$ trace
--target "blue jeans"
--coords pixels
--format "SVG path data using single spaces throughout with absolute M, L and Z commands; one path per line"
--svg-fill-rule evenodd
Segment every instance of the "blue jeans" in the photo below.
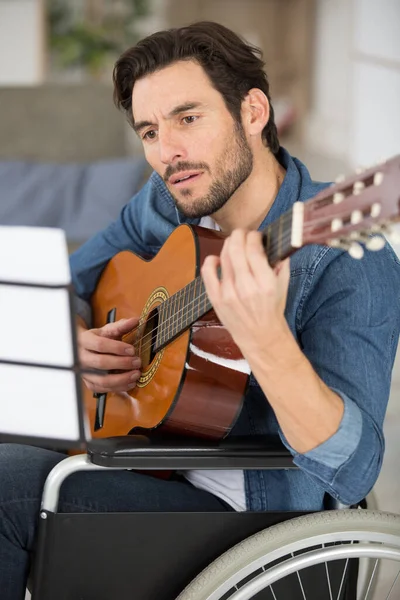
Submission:
M 65 454 L 31 446 L 11 444 L 0 444 L 0 588 L 1 600 L 23 600 L 30 566 L 30 556 L 34 550 L 39 511 L 42 492 L 47 475 L 56 464 L 65 458 Z M 71 475 L 61 487 L 59 507 L 59 512 L 178 511 L 223 511 L 232 509 L 210 493 L 198 489 L 184 480 L 176 479 L 164 480 L 130 471 L 112 471 L 108 473 L 96 472 L 81 472 Z

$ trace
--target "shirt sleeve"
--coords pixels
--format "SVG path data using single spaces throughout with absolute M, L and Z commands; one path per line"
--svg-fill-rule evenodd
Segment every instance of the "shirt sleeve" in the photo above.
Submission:
M 176 215 L 174 207 L 167 191 L 157 174 L 153 173 L 147 183 L 130 201 L 122 210 L 118 218 L 105 229 L 95 235 L 70 256 L 70 264 L 73 286 L 78 299 L 75 305 L 81 316 L 87 320 L 87 307 L 102 272 L 109 260 L 117 253 L 124 250 L 130 250 L 145 258 L 153 257 L 176 225 Z
M 392 250 L 387 247 L 378 253 L 366 252 L 364 259 L 356 261 L 346 253 L 338 254 L 327 266 L 322 259 L 310 276 L 308 287 L 301 309 L 299 342 L 305 354 L 322 380 L 343 399 L 344 413 L 339 428 L 328 440 L 306 453 L 298 453 L 290 446 L 281 432 L 281 439 L 293 454 L 295 464 L 318 479 L 332 496 L 346 504 L 354 504 L 364 498 L 372 488 L 379 474 L 384 454 L 383 423 L 390 391 L 391 375 L 399 336 L 400 324 L 398 299 L 400 295 L 400 265 Z

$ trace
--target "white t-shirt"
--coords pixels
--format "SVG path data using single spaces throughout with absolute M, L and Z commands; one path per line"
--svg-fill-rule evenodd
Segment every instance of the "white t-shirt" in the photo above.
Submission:
M 211 493 L 223 500 L 237 511 L 246 511 L 245 487 L 243 470 L 187 470 L 180 473 L 197 488 L 202 489 Z M 212 218 L 207 216 L 201 219 L 199 225 L 207 228 L 219 230 L 218 226 Z

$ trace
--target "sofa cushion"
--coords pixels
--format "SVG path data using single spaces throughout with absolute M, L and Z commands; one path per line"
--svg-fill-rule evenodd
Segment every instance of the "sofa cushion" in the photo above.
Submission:
M 65 230 L 69 241 L 81 243 L 106 226 L 117 217 L 121 209 L 139 189 L 144 181 L 147 162 L 142 158 L 122 158 L 82 164 L 48 164 L 23 161 L 0 161 L 0 224 L 57 227 Z

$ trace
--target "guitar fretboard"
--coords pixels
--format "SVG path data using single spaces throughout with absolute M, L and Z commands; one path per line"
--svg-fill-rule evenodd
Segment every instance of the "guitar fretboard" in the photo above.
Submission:
M 205 314 L 212 308 L 211 304 L 206 293 L 204 283 L 200 275 L 191 282 L 160 305 L 158 311 L 158 332 L 155 351 L 159 350 L 166 345 L 189 327 Z

